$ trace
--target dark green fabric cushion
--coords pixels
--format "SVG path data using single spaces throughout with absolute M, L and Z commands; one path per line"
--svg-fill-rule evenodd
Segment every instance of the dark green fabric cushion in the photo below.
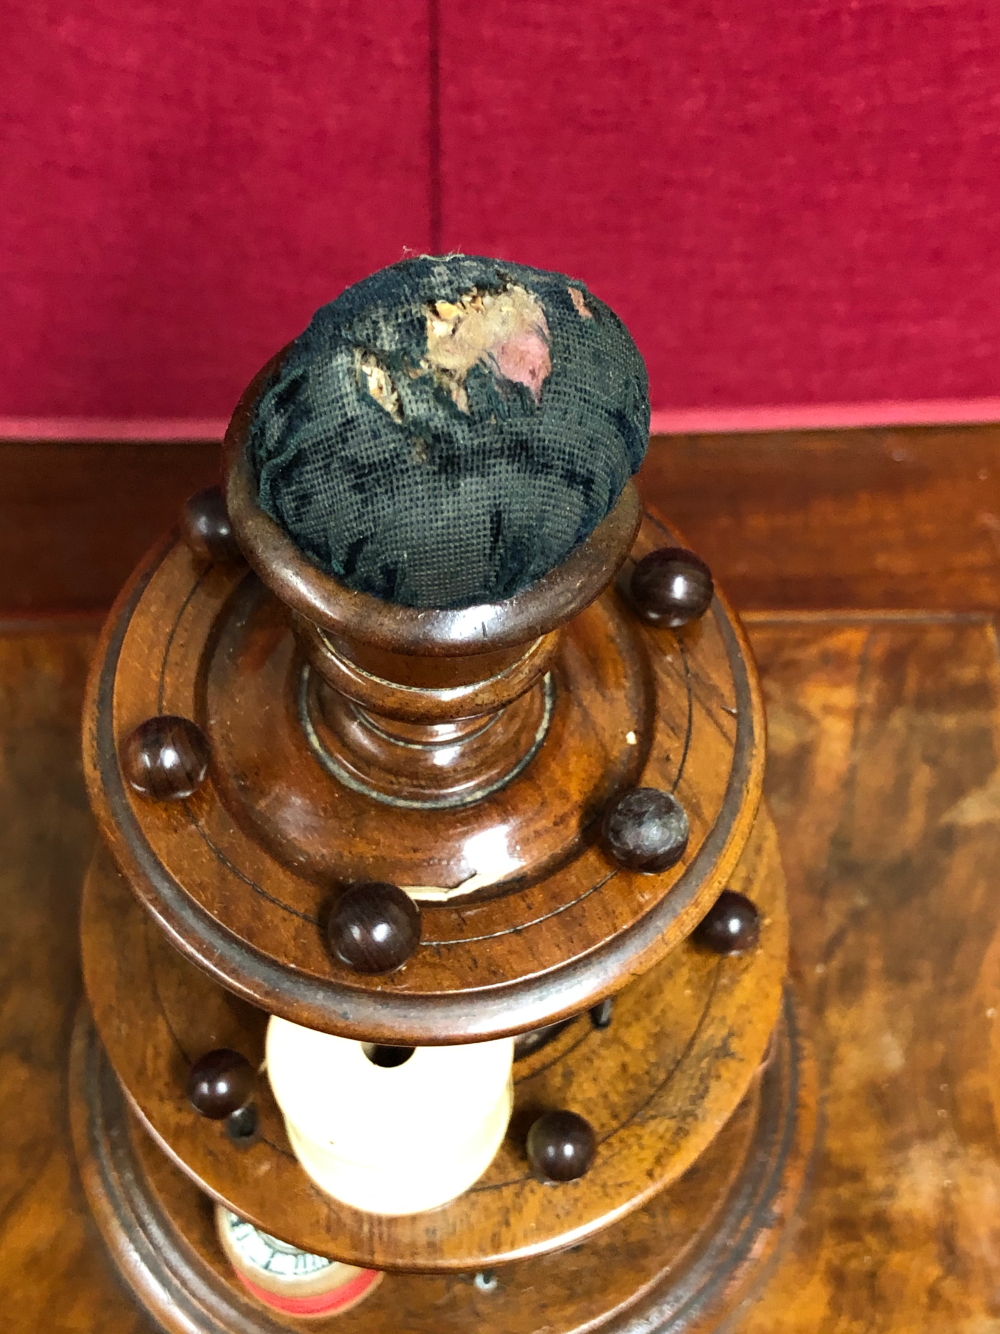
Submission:
M 410 258 L 364 279 L 318 311 L 255 406 L 248 442 L 261 505 L 313 563 L 352 588 L 413 607 L 458 607 L 510 597 L 560 563 L 605 517 L 642 460 L 648 442 L 649 408 L 645 365 L 623 322 L 580 283 L 561 275 L 476 256 Z

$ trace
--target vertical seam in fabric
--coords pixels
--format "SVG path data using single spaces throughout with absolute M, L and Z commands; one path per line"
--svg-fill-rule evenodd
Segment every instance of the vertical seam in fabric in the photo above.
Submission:
M 429 69 L 428 74 L 429 174 L 429 229 L 430 249 L 433 254 L 441 254 L 442 242 L 441 109 L 440 104 L 440 0 L 427 0 Z

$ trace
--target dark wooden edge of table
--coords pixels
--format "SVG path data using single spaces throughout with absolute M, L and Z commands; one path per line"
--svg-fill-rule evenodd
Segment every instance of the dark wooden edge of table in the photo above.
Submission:
M 1000 605 L 1000 424 L 653 437 L 638 481 L 643 498 L 706 559 L 738 609 L 852 608 L 981 611 Z M 0 441 L 0 622 L 40 616 L 98 616 L 105 612 L 142 554 L 172 524 L 186 495 L 221 479 L 222 447 L 215 441 Z

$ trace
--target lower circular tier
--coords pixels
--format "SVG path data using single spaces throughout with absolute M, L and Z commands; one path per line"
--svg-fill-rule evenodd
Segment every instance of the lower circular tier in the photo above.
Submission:
M 309 1322 L 315 1331 L 335 1327 L 346 1334 L 532 1334 L 707 1334 L 751 1302 L 765 1279 L 801 1197 L 815 1145 L 817 1122 L 815 1066 L 788 995 L 762 1072 L 732 1118 L 683 1177 L 647 1203 L 578 1246 L 499 1267 L 495 1275 L 391 1273 L 363 1302 L 342 1314 Z M 300 1321 L 268 1311 L 251 1298 L 228 1263 L 215 1233 L 212 1202 L 162 1153 L 131 1112 L 86 1010 L 82 1010 L 73 1036 L 71 1106 L 74 1143 L 88 1200 L 116 1265 L 137 1299 L 169 1334 L 275 1334 L 303 1328 Z
M 461 1197 L 433 1212 L 433 1227 L 424 1215 L 376 1216 L 333 1201 L 316 1187 L 295 1156 L 267 1078 L 258 1080 L 256 1139 L 234 1144 L 224 1123 L 197 1115 L 184 1092 L 192 1064 L 201 1054 L 222 1046 L 242 1053 L 257 1070 L 263 1064 L 266 1015 L 239 1000 L 173 949 L 154 920 L 139 904 L 101 846 L 86 881 L 82 911 L 83 975 L 96 1026 L 118 1079 L 145 1127 L 205 1193 L 286 1243 L 366 1268 L 471 1271 L 576 1245 L 673 1183 L 698 1159 L 750 1089 L 779 1016 L 788 949 L 784 878 L 773 824 L 763 808 L 728 886 L 752 899 L 761 913 L 758 943 L 738 956 L 720 956 L 689 939 L 615 995 L 611 1026 L 596 1030 L 585 1015 L 572 1022 L 555 1042 L 515 1065 L 513 1115 L 509 1132 L 485 1174 Z M 598 1154 L 585 1176 L 554 1191 L 534 1178 L 523 1149 L 527 1128 L 543 1111 L 569 1108 L 589 1121 L 598 1139 Z

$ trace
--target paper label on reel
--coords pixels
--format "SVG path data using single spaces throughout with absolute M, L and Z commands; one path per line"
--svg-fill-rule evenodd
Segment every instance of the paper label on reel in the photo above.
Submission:
M 301 1250 L 270 1235 L 228 1210 L 220 1211 L 220 1223 L 238 1256 L 248 1268 L 279 1277 L 309 1277 L 327 1270 L 333 1270 L 337 1263 L 327 1258 Z
M 301 1318 L 330 1316 L 348 1311 L 372 1291 L 384 1277 L 380 1271 L 359 1268 L 302 1250 L 271 1235 L 221 1205 L 216 1205 L 216 1225 L 220 1242 L 240 1282 L 265 1307 Z

